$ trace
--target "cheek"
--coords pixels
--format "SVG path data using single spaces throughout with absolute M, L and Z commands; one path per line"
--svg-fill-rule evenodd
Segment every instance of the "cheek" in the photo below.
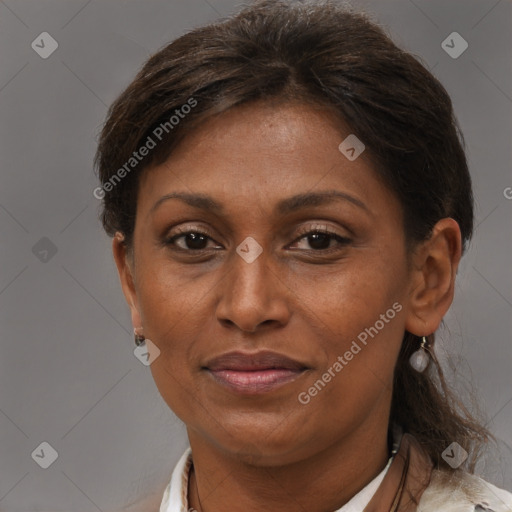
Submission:
M 311 315 L 311 323 L 321 326 L 315 336 L 320 349 L 327 355 L 325 366 L 320 368 L 310 379 L 309 385 L 313 385 L 329 368 L 336 376 L 325 386 L 323 406 L 319 399 L 318 407 L 328 406 L 331 399 L 340 407 L 361 407 L 360 399 L 371 403 L 384 389 L 391 388 L 394 368 L 404 333 L 404 294 L 406 275 L 402 270 L 394 271 L 392 259 L 376 258 L 348 271 L 332 273 L 324 278 L 317 276 L 313 284 L 307 285 L 304 289 L 314 289 L 314 294 L 303 294 L 305 306 L 301 315 Z
M 178 341 L 180 337 L 186 337 L 188 332 L 191 336 L 199 327 L 205 313 L 201 308 L 208 299 L 215 287 L 215 273 L 203 273 L 199 280 L 199 273 L 172 263 L 164 257 L 158 254 L 154 257 L 149 256 L 141 262 L 140 283 L 137 294 L 139 298 L 143 324 L 156 339 L 170 343 L 174 340 Z
M 311 400 L 305 408 L 308 418 L 322 418 L 322 426 L 320 430 L 325 432 L 326 436 L 335 436 L 338 431 L 350 431 L 371 415 L 385 422 L 386 408 L 391 399 L 392 393 L 394 369 L 402 337 L 402 326 L 400 316 L 396 315 L 379 330 L 380 325 L 375 319 L 365 327 L 359 320 L 348 318 L 346 322 L 353 334 L 343 338 L 332 337 L 325 341 L 325 349 L 328 353 L 328 362 L 325 367 L 319 368 L 308 380 L 301 391 L 308 395 L 302 395 L 303 400 Z M 339 329 L 343 327 L 340 322 Z
M 305 315 L 307 311 L 314 312 L 317 317 L 324 325 L 326 330 L 331 332 L 331 338 L 338 337 L 343 340 L 354 338 L 366 328 L 373 326 L 378 321 L 378 331 L 382 330 L 382 322 L 378 320 L 384 315 L 385 328 L 388 332 L 391 324 L 400 325 L 400 316 L 393 306 L 395 302 L 399 303 L 404 299 L 403 291 L 405 287 L 405 276 L 393 270 L 391 262 L 381 262 L 375 259 L 360 262 L 361 264 L 348 266 L 328 273 L 318 273 L 309 279 L 297 276 L 289 285 L 293 290 L 297 298 L 297 307 L 304 306 L 303 311 Z
M 153 379 L 158 390 L 161 396 L 167 405 L 177 417 L 181 419 L 184 423 L 188 423 L 193 415 L 191 415 L 191 406 L 196 400 L 196 393 L 193 387 L 193 381 L 187 380 L 180 372 L 180 365 L 173 367 L 168 358 L 158 357 L 150 366 Z
M 152 374 L 161 395 L 176 415 L 182 419 L 186 417 L 197 393 L 196 387 L 195 363 L 197 359 L 197 348 L 205 338 L 205 328 L 213 313 L 212 295 L 217 279 L 212 275 L 207 275 L 200 279 L 196 279 L 188 273 L 181 272 L 167 262 L 159 262 L 153 259 L 140 274 L 140 286 L 138 292 L 145 334 L 158 346 L 161 352 L 151 365 Z

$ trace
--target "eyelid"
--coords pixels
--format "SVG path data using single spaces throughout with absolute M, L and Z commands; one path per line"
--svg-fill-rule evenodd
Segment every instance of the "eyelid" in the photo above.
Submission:
M 332 228 L 325 223 L 314 222 L 300 228 L 294 241 L 311 232 L 316 230 L 338 236 L 341 238 L 348 239 L 350 238 L 339 233 L 333 228 Z M 186 234 L 192 232 L 204 235 L 214 239 L 214 234 L 208 228 L 198 227 L 198 225 L 191 224 L 189 225 L 179 226 L 173 230 L 173 234 L 166 237 L 168 238 L 172 238 L 177 235 L 182 234 Z
M 211 238 L 213 238 L 213 234 L 212 231 L 206 228 L 199 227 L 196 225 L 187 225 L 183 226 L 180 226 L 174 229 L 172 237 L 173 236 L 180 234 L 186 234 L 190 232 L 194 232 L 200 234 L 202 234 Z
M 305 235 L 316 231 L 333 235 L 337 236 L 344 239 L 350 239 L 349 237 L 341 234 L 336 230 L 325 223 L 316 222 L 305 226 L 299 230 L 297 237 L 295 241 Z

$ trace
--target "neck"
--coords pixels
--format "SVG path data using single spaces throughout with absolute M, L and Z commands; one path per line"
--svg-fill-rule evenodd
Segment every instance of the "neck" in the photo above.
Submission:
M 220 451 L 189 429 L 189 437 L 194 459 L 194 468 L 189 483 L 189 508 L 202 512 L 215 512 L 225 510 L 242 510 L 246 512 L 254 512 L 264 510 L 287 510 L 291 509 L 323 512 L 337 510 L 345 504 L 383 470 L 389 458 L 386 428 L 373 435 L 360 430 L 308 458 L 278 466 L 261 465 L 255 466 L 239 460 L 236 456 Z

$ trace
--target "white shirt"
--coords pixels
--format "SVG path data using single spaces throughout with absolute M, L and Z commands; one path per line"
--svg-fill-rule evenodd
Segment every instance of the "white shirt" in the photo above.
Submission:
M 188 486 L 189 472 L 192 461 L 190 446 L 181 457 L 174 469 L 170 481 L 165 490 L 159 512 L 193 512 L 194 509 L 189 508 L 187 495 L 188 491 Z M 390 457 L 386 466 L 379 474 L 360 491 L 355 495 L 348 502 L 335 512 L 361 512 L 371 500 L 381 483 L 391 464 L 393 457 Z

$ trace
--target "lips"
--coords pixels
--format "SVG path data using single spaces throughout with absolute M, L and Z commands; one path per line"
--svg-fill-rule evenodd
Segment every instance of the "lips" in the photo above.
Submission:
M 267 351 L 263 351 L 253 354 L 234 352 L 224 354 L 209 361 L 203 368 L 209 372 L 216 382 L 233 391 L 244 394 L 259 394 L 269 392 L 292 382 L 309 369 L 305 364 L 278 353 Z
M 226 370 L 241 371 L 250 371 L 274 369 L 299 370 L 307 368 L 304 364 L 280 354 L 268 351 L 263 351 L 252 354 L 245 354 L 241 352 L 233 352 L 222 355 L 211 360 L 204 366 L 212 371 Z

